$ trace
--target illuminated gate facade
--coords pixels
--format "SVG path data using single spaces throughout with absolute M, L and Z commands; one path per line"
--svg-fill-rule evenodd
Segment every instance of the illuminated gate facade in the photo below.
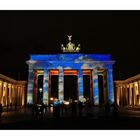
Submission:
M 89 99 L 92 104 L 96 105 L 103 104 L 107 101 L 110 101 L 110 103 L 114 103 L 113 73 L 113 69 L 112 67 L 114 63 L 115 62 L 111 60 L 111 55 L 89 54 L 85 54 L 77 53 L 73 54 L 69 53 L 64 53 L 62 54 L 35 55 L 30 55 L 30 60 L 27 61 L 29 68 L 28 84 L 27 101 L 30 104 L 43 102 L 45 104 L 49 104 L 50 98 L 55 97 L 53 98 L 57 98 L 61 101 L 70 99 L 64 94 L 67 94 L 65 89 L 63 88 L 67 85 L 68 86 L 65 81 L 69 75 L 73 76 L 73 82 L 77 85 L 73 86 L 69 84 L 69 89 L 74 88 L 74 91 L 72 91 L 73 96 L 68 93 L 70 97 L 79 100 L 83 101 L 83 98 Z M 54 85 L 54 88 L 51 86 Z

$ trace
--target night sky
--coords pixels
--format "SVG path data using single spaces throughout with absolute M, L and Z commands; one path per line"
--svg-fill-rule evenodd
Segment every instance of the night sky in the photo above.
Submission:
M 66 35 L 73 35 L 72 42 L 78 44 L 80 43 L 82 48 L 81 53 L 106 54 L 112 54 L 112 59 L 116 61 L 114 68 L 114 80 L 119 79 L 125 79 L 140 73 L 139 55 L 140 53 L 140 11 L 0 11 L 0 73 L 15 79 L 27 80 L 28 76 L 28 67 L 25 61 L 29 60 L 29 54 L 50 54 L 61 53 L 61 43 L 66 44 L 68 40 Z

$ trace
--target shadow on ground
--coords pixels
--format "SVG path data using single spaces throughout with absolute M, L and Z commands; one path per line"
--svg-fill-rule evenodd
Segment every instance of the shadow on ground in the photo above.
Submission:
M 103 129 L 103 130 L 108 129 L 106 130 L 129 129 L 140 129 L 140 119 L 138 118 L 129 118 L 125 117 L 117 118 L 97 118 L 99 119 L 79 117 L 77 118 L 53 118 L 45 119 L 41 118 L 37 120 L 20 121 L 20 122 L 6 124 L 2 124 L 0 125 L 0 129 L 8 129 L 25 130 L 23 129 L 30 130 L 30 129 L 37 130 L 44 130 L 42 129 L 51 130 L 96 130 L 94 129 L 98 130 Z

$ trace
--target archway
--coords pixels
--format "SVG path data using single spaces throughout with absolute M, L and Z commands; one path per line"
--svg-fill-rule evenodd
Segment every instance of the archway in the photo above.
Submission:
M 93 95 L 92 92 L 93 94 L 92 89 L 93 85 L 92 78 L 92 70 L 83 70 L 83 94 L 84 98 L 85 98 L 91 102 L 89 103 L 93 103 Z
M 53 98 L 57 98 L 58 100 L 58 82 L 59 70 L 55 69 L 56 70 L 50 70 L 49 75 L 49 99 Z
M 34 96 L 33 97 L 34 103 L 39 103 L 39 104 L 43 102 L 43 86 L 44 72 L 43 70 L 35 70 L 34 73 L 35 74 L 34 77 Z
M 99 104 L 101 105 L 103 105 L 107 102 L 108 96 L 107 92 L 108 94 L 107 89 L 107 73 L 105 69 L 101 69 L 99 70 L 98 71 L 98 82 L 99 96 Z
M 77 74 L 78 74 L 77 70 L 64 70 L 64 100 L 78 100 L 78 78 Z

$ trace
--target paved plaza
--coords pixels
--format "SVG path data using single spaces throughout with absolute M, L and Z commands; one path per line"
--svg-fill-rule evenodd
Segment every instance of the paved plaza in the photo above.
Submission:
M 12 111 L 8 111 L 7 113 L 6 109 L 2 114 L 0 125 L 0 129 L 140 129 L 140 109 L 137 105 L 137 107 L 122 107 L 118 109 L 118 113 L 117 117 L 113 115 L 113 108 L 111 108 L 109 113 L 106 113 L 104 107 L 91 107 L 89 111 L 85 108 L 83 108 L 82 113 L 80 115 L 78 109 L 75 114 L 73 114 L 68 106 L 65 111 L 61 112 L 59 117 L 54 117 L 53 111 L 53 107 L 47 108 L 46 112 L 45 109 L 43 115 L 37 116 L 32 116 L 32 108 L 18 108 L 15 112 L 14 108 Z

